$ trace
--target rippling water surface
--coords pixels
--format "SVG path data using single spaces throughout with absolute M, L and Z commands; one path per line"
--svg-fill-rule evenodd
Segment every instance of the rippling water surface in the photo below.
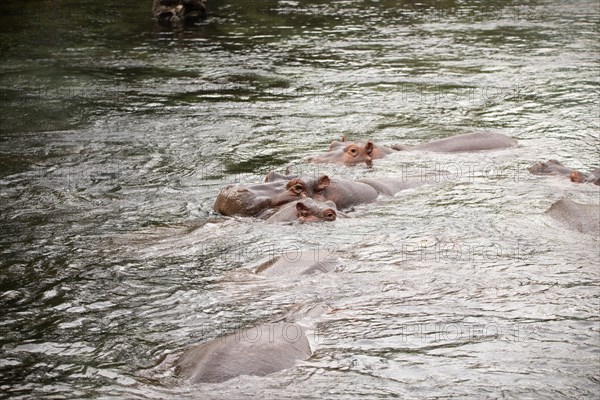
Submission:
M 576 233 L 543 214 L 553 202 L 565 197 L 589 204 L 600 202 L 598 187 L 557 178 L 530 176 L 525 167 L 551 157 L 586 172 L 599 166 L 599 4 L 594 1 L 342 1 L 210 1 L 211 19 L 182 31 L 160 31 L 150 17 L 150 1 L 55 1 L 3 1 L 0 5 L 0 181 L 1 261 L 0 278 L 0 398 L 251 398 L 260 393 L 262 398 L 596 398 L 600 395 L 599 236 Z M 429 184 L 368 205 L 359 206 L 332 224 L 278 225 L 239 217 L 221 221 L 211 208 L 219 188 L 229 183 L 259 182 L 267 171 L 286 170 L 347 179 L 450 170 L 452 179 L 441 173 Z M 313 356 L 291 369 L 263 378 L 243 376 L 223 384 L 192 386 L 176 384 L 151 372 L 162 356 L 239 328 L 278 318 L 292 311 L 308 330 Z M 398 153 L 376 163 L 374 169 L 307 165 L 302 158 L 325 150 L 329 142 L 345 133 L 351 138 L 410 144 L 480 129 L 502 132 L 519 140 L 517 149 L 458 155 Z M 297 279 L 258 278 L 247 271 L 275 255 L 295 256 L 299 252 L 340 258 L 338 271 Z M 327 310 L 318 316 L 305 311 L 313 304 L 324 304 Z

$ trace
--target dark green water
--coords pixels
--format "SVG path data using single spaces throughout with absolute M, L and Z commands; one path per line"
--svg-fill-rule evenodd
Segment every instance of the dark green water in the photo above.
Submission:
M 599 238 L 571 231 L 542 213 L 556 200 L 566 197 L 588 204 L 600 202 L 599 188 L 549 177 L 532 177 L 525 168 L 536 161 L 554 158 L 586 172 L 600 166 L 599 33 L 600 6 L 594 1 L 352 1 L 209 1 L 210 20 L 177 32 L 159 30 L 150 16 L 150 1 L 4 1 L 0 5 L 0 398 L 255 398 L 258 392 L 264 398 L 596 398 L 600 395 Z M 270 225 L 244 218 L 208 224 L 218 189 L 228 183 L 260 181 L 267 171 L 285 169 L 347 178 L 393 175 L 400 171 L 449 170 L 458 173 L 458 179 L 409 191 L 350 212 L 351 218 L 309 226 Z M 180 386 L 159 377 L 140 376 L 139 371 L 154 365 L 162 355 L 315 302 L 325 302 L 338 311 L 299 321 L 310 327 L 313 356 L 293 369 L 264 378 L 243 377 L 222 385 Z M 376 163 L 374 169 L 306 165 L 302 158 L 318 153 L 342 135 L 385 143 L 416 143 L 477 129 L 498 131 L 518 139 L 517 149 L 464 155 L 398 154 Z M 248 278 L 242 271 L 275 254 L 290 254 L 297 250 L 334 252 L 343 262 L 342 271 L 299 281 Z

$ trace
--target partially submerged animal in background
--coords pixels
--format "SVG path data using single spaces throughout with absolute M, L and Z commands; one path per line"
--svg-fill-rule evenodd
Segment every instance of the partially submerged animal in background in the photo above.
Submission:
M 152 12 L 158 23 L 163 26 L 174 27 L 193 23 L 207 18 L 207 9 L 205 4 L 205 0 L 153 0 Z
M 331 142 L 328 152 L 321 155 L 307 158 L 307 161 L 318 163 L 339 163 L 350 166 L 356 165 L 364 162 L 368 167 L 372 167 L 372 160 L 382 158 L 395 151 L 393 149 L 375 144 L 371 141 L 363 142 L 355 142 L 347 141 L 345 134 L 340 141 L 335 141 Z
M 596 185 L 600 185 L 600 168 L 588 173 L 581 172 L 567 167 L 558 161 L 553 159 L 551 159 L 546 162 L 537 162 L 527 169 L 529 172 L 535 175 L 548 175 L 569 177 L 572 182 L 583 183 L 592 183 Z
M 569 199 L 561 199 L 554 203 L 545 213 L 566 225 L 572 229 L 579 232 L 596 236 L 600 236 L 600 205 L 596 204 L 583 204 L 575 202 Z
M 219 383 L 242 375 L 263 376 L 293 367 L 298 360 L 306 360 L 311 356 L 312 352 L 303 327 L 295 323 L 277 322 L 267 323 L 239 331 L 229 335 L 219 337 L 191 347 L 184 351 L 175 362 L 175 372 L 178 377 L 193 383 Z
M 350 166 L 365 163 L 368 167 L 372 167 L 372 160 L 382 158 L 396 151 L 419 151 L 445 153 L 473 152 L 508 148 L 515 147 L 517 143 L 514 139 L 502 134 L 490 132 L 479 132 L 453 136 L 428 142 L 413 146 L 409 146 L 398 144 L 388 147 L 375 144 L 371 141 L 361 142 L 349 142 L 344 135 L 341 141 L 334 141 L 330 144 L 329 151 L 324 154 L 307 158 L 308 162 L 323 163 L 339 163 Z

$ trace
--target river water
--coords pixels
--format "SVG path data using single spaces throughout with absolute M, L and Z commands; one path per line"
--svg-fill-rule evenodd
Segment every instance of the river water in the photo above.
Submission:
M 552 203 L 565 197 L 588 204 L 600 202 L 598 187 L 557 178 L 530 176 L 525 167 L 550 157 L 587 172 L 599 166 L 599 5 L 597 1 L 281 1 L 233 2 L 210 0 L 210 20 L 176 32 L 158 29 L 150 17 L 150 1 L 75 0 L 3 1 L 0 5 L 0 190 L 1 251 L 0 260 L 0 399 L 99 398 L 158 399 L 257 398 L 269 399 L 432 398 L 596 398 L 600 397 L 599 237 L 575 232 L 544 214 Z M 220 187 L 230 183 L 259 182 L 268 171 L 285 169 L 315 176 L 326 173 L 333 179 L 429 173 L 426 185 L 356 208 L 333 223 L 298 225 L 269 224 L 247 218 L 220 220 L 211 208 Z M 267 377 L 241 377 L 223 384 L 180 385 L 151 371 L 162 357 L 196 343 L 285 315 L 292 310 L 308 331 L 313 355 L 293 368 Z M 372 139 L 381 144 L 413 144 L 475 130 L 498 131 L 518 139 L 517 149 L 458 155 L 399 153 L 375 162 L 374 169 L 305 164 L 303 158 L 323 151 L 345 132 L 352 139 Z M 300 253 L 339 259 L 338 271 L 297 279 L 259 278 L 246 271 L 278 254 L 293 259 Z M 317 315 L 303 311 L 317 303 L 327 310 Z

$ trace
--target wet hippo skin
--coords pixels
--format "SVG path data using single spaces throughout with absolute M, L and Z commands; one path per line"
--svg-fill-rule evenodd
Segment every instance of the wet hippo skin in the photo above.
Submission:
M 439 139 L 413 146 L 397 145 L 392 146 L 393 149 L 400 151 L 410 150 L 411 151 L 421 151 L 446 153 L 471 152 L 500 149 L 515 147 L 518 143 L 514 139 L 502 134 L 491 132 L 476 132 Z
M 398 144 L 388 147 L 377 145 L 371 141 L 361 142 L 349 142 L 343 137 L 341 142 L 335 141 L 331 143 L 328 152 L 321 155 L 309 157 L 306 161 L 318 163 L 339 163 L 351 166 L 364 163 L 371 168 L 372 160 L 382 158 L 396 151 L 421 151 L 447 153 L 470 152 L 499 149 L 514 147 L 518 144 L 514 139 L 502 134 L 491 132 L 476 132 L 439 139 L 413 146 L 409 146 Z
M 335 256 L 324 250 L 321 254 L 306 249 L 275 257 L 258 266 L 255 271 L 259 275 L 271 277 L 278 277 L 287 278 L 320 273 L 328 273 L 333 271 L 342 264 Z
M 546 212 L 546 214 L 568 226 L 573 230 L 592 235 L 600 235 L 600 205 L 596 204 L 584 204 L 578 203 L 569 199 L 561 199 L 553 204 Z
M 331 180 L 328 176 L 324 175 L 316 179 L 293 176 L 287 176 L 271 172 L 267 175 L 266 180 L 268 182 L 285 181 L 292 182 L 302 188 L 301 190 L 309 197 L 322 201 L 333 201 L 336 205 L 338 209 L 344 209 L 355 205 L 374 202 L 380 194 L 391 196 L 403 190 L 420 186 L 426 182 L 422 177 L 416 177 L 412 178 L 404 177 L 392 177 L 370 178 L 360 179 L 356 181 L 351 181 L 340 179 Z
M 306 336 L 302 327 L 294 323 L 277 322 L 263 324 L 225 336 L 188 348 L 175 362 L 175 371 L 178 376 L 193 383 L 219 383 L 243 375 L 263 376 L 293 367 L 298 360 L 306 360 L 312 353 Z

